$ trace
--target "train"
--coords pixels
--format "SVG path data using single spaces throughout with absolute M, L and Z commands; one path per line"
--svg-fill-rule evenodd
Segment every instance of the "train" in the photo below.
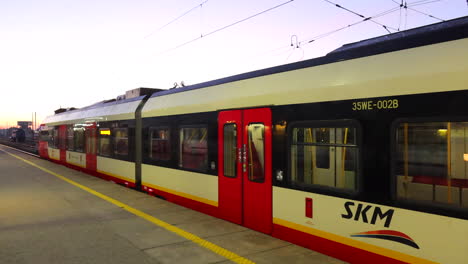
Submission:
M 468 16 L 452 20 L 344 45 L 322 57 L 282 65 L 174 89 L 163 90 L 137 89 L 115 100 L 105 101 L 84 108 L 64 110 L 46 118 L 40 128 L 39 153 L 41 157 L 144 192 L 149 194 L 352 263 L 468 263 Z

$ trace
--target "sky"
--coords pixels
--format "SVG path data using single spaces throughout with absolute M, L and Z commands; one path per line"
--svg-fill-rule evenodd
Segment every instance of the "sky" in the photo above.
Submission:
M 408 9 L 398 7 L 401 0 L 259 0 L 252 1 L 242 0 L 233 1 L 225 0 L 50 0 L 0 0 L 0 128 L 15 126 L 17 121 L 30 120 L 35 111 L 38 124 L 55 110 L 61 107 L 82 107 L 123 94 L 128 90 L 140 87 L 168 89 L 181 82 L 189 85 L 251 71 L 322 56 L 344 44 L 384 35 L 389 33 L 382 25 L 392 32 L 408 29 L 468 15 L 468 5 L 466 0 L 406 0 Z M 362 20 L 357 14 L 374 17 L 386 11 L 394 11 L 331 34 L 325 34 Z M 339 5 L 358 14 L 337 7 L 329 2 Z

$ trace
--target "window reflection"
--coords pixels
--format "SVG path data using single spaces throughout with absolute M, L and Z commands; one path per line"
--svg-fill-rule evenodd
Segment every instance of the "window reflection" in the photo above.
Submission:
M 264 149 L 264 124 L 248 124 L 248 144 L 247 148 L 248 154 L 248 180 L 256 182 L 264 182 L 264 164 L 265 160 Z
M 236 165 L 237 135 L 236 131 L 237 127 L 236 124 L 226 124 L 223 131 L 224 135 L 224 175 L 227 177 L 236 177 Z
M 154 160 L 166 160 L 164 161 L 170 160 L 171 153 L 170 138 L 169 128 L 151 128 L 150 131 L 150 158 Z
M 356 128 L 352 127 L 314 127 L 299 127 L 293 128 L 290 136 L 292 142 L 290 146 L 291 150 L 291 174 L 293 182 L 301 184 L 312 184 L 352 190 L 356 190 L 357 172 L 357 167 L 358 147 L 356 143 Z
M 397 196 L 401 199 L 406 199 L 423 201 L 442 204 L 450 204 L 464 207 L 468 207 L 468 169 L 466 165 L 465 156 L 468 151 L 468 123 L 464 122 L 427 122 L 425 123 L 401 123 L 398 128 L 396 137 L 397 149 L 396 171 L 397 183 Z
M 203 171 L 207 170 L 208 164 L 208 156 L 207 137 L 208 131 L 206 127 L 196 127 L 192 128 L 180 128 L 180 148 L 179 167 Z

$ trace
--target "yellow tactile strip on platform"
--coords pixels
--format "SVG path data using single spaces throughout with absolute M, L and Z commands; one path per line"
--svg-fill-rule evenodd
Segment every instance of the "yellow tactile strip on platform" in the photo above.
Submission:
M 119 207 L 154 224 L 189 240 L 211 251 L 236 263 L 249 264 L 253 264 L 254 262 L 236 254 L 226 249 L 214 244 L 195 235 L 172 225 L 121 202 L 98 192 L 90 188 L 71 180 L 66 177 L 45 168 L 0 148 L 0 150 L 13 157 L 56 177 L 69 183 L 100 198 L 109 202 Z

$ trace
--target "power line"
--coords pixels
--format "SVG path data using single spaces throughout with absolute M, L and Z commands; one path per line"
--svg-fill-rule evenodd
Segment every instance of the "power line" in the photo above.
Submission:
M 275 9 L 290 3 L 294 1 L 295 0 L 290 0 L 280 4 L 255 14 L 243 19 L 237 21 L 228 25 L 222 27 L 212 31 L 204 35 L 202 34 L 201 36 L 194 39 L 190 40 L 175 47 L 160 53 L 160 55 L 177 49 L 196 41 L 204 37 L 206 37 L 213 34 L 233 26 L 243 22 L 260 15 L 268 12 Z
M 420 11 L 413 8 L 411 6 L 418 5 L 426 4 L 439 1 L 441 0 L 431 1 L 426 1 L 428 0 L 421 1 L 417 1 L 409 4 L 405 2 L 403 5 L 403 0 L 401 4 L 397 2 L 394 0 L 391 1 L 399 5 L 400 5 L 400 9 L 402 7 L 413 11 L 429 17 L 443 22 L 444 20 L 440 18 L 434 16 Z
M 399 7 L 399 21 L 398 30 L 400 30 L 402 17 L 402 10 L 403 4 L 403 0 L 401 0 L 401 3 Z
M 366 21 L 368 20 L 383 27 L 388 33 L 391 33 L 389 29 L 388 28 L 392 29 L 393 30 L 398 31 L 397 29 L 387 26 L 374 20 L 373 21 L 373 17 L 366 17 L 363 15 L 351 10 L 344 7 L 340 5 L 335 3 L 328 0 L 324 0 L 324 1 L 333 5 L 337 7 L 347 11 L 362 18 L 364 18 L 364 21 Z
M 165 24 L 152 32 L 146 36 L 144 37 L 147 38 L 159 31 L 173 23 L 186 15 L 190 13 L 194 10 L 198 8 L 202 8 L 203 5 L 209 1 L 210 0 L 205 0 L 205 1 L 197 5 L 185 12 L 181 15 L 180 15 L 174 19 Z
M 422 5 L 435 2 L 442 1 L 440 0 L 419 0 L 421 1 L 417 1 L 409 3 L 408 3 L 409 5 L 414 6 Z
M 419 13 L 423 15 L 425 15 L 431 18 L 438 20 L 442 22 L 445 21 L 445 20 L 434 16 L 420 11 L 410 7 L 406 7 L 409 9 L 415 12 Z
M 318 35 L 306 41 L 307 42 L 303 45 L 309 44 L 319 39 L 323 38 L 340 31 L 359 24 L 364 22 L 368 20 L 369 19 L 365 18 L 363 19 L 355 22 L 328 32 Z M 373 18 L 377 18 L 382 16 L 387 15 L 396 11 L 400 9 L 397 7 L 394 8 L 390 9 L 382 12 L 375 15 L 371 16 Z M 300 45 L 302 43 L 301 41 Z

